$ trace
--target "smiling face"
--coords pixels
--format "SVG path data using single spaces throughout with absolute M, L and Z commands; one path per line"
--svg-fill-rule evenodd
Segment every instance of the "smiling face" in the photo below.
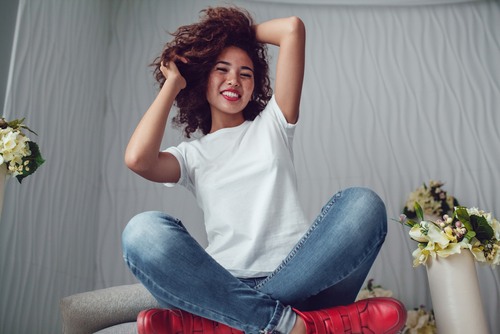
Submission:
M 247 53 L 238 47 L 231 46 L 224 49 L 217 59 L 217 61 L 210 74 L 208 80 L 206 95 L 208 101 L 210 105 L 212 116 L 212 130 L 219 120 L 223 122 L 222 127 L 229 126 L 236 126 L 240 124 L 244 121 L 242 111 L 247 105 L 251 98 L 254 88 L 254 82 L 253 63 Z

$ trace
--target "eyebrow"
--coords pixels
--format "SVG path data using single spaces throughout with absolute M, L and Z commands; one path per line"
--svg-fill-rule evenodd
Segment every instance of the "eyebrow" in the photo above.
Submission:
M 219 61 L 215 64 L 219 64 L 220 63 L 226 65 L 231 66 L 231 63 L 224 61 Z M 245 66 L 241 66 L 241 69 L 245 69 L 249 70 L 253 73 L 254 72 L 253 69 L 249 68 L 251 67 Z

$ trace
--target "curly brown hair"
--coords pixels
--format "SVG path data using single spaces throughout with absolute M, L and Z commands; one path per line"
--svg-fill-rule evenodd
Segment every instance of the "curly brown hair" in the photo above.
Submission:
M 254 70 L 254 89 L 251 100 L 243 110 L 242 113 L 245 120 L 253 120 L 262 111 L 272 95 L 272 90 L 269 77 L 269 67 L 267 61 L 267 45 L 257 41 L 253 27 L 253 19 L 246 10 L 235 7 L 210 7 L 200 12 L 200 18 L 198 23 L 180 27 L 171 35 L 175 38 L 166 45 L 163 52 L 151 65 L 155 67 L 153 74 L 162 88 L 165 78 L 160 69 L 160 65 L 173 59 L 177 55 L 188 59 L 187 65 L 180 61 L 175 62 L 182 76 L 186 79 L 187 85 L 176 97 L 175 103 L 179 110 L 173 120 L 174 126 L 183 127 L 186 138 L 199 129 L 206 135 L 210 132 L 212 123 L 210 107 L 205 95 L 199 92 L 206 92 L 209 75 L 219 55 L 226 47 L 235 46 L 245 51 L 253 62 Z

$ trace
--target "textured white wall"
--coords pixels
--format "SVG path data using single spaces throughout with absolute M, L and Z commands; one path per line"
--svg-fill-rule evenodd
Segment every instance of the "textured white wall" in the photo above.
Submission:
M 259 22 L 278 17 L 297 15 L 305 22 L 307 30 L 306 70 L 300 120 L 295 141 L 295 157 L 302 199 L 307 215 L 313 220 L 324 203 L 339 189 L 352 186 L 366 186 L 378 192 L 386 203 L 389 217 L 398 217 L 408 193 L 432 178 L 446 183 L 445 188 L 465 205 L 482 207 L 498 216 L 500 176 L 498 152 L 500 145 L 500 114 L 498 108 L 500 100 L 500 7 L 498 2 L 475 2 L 451 5 L 421 6 L 309 6 L 242 1 L 236 3 L 252 11 Z M 194 21 L 198 11 L 205 7 L 207 1 L 193 1 L 174 4 L 159 1 L 146 3 L 124 2 L 115 16 L 110 56 L 116 63 L 109 82 L 110 91 L 106 127 L 114 130 L 106 133 L 105 177 L 106 187 L 102 189 L 100 218 L 110 225 L 101 224 L 99 234 L 98 287 L 135 282 L 135 278 L 121 261 L 120 232 L 133 214 L 147 210 L 162 210 L 181 219 L 202 244 L 206 244 L 200 211 L 191 195 L 182 188 L 169 189 L 147 182 L 126 169 L 121 160 L 129 136 L 156 94 L 147 64 L 153 60 L 169 37 L 163 32 Z M 397 223 L 390 221 L 387 241 L 369 276 L 393 291 L 410 309 L 421 305 L 432 306 L 424 267 L 413 268 L 411 253 L 417 246 Z M 500 308 L 499 270 L 480 267 L 479 275 L 493 333 L 500 330 L 500 324 L 495 312 Z M 177 144 L 181 138 L 180 132 L 167 127 L 163 148 Z M 277 57 L 277 48 L 271 48 L 273 68 Z
M 57 301 L 60 297 L 87 290 L 137 282 L 121 259 L 121 231 L 132 216 L 144 210 L 161 210 L 179 218 L 202 245 L 206 245 L 201 213 L 191 195 L 182 188 L 168 189 L 141 179 L 124 166 L 123 153 L 134 128 L 157 93 L 148 66 L 170 37 L 164 32 L 195 21 L 200 10 L 217 1 L 119 1 L 101 2 L 46 0 L 42 1 L 23 1 L 14 73 L 8 95 L 8 118 L 23 117 L 41 135 L 36 140 L 48 162 L 21 186 L 9 180 L 0 228 L 0 284 L 3 294 L 0 301 L 0 332 L 59 332 Z M 430 178 L 446 182 L 445 188 L 465 205 L 482 207 L 498 217 L 500 175 L 498 151 L 500 144 L 500 6 L 498 1 L 474 2 L 454 5 L 383 7 L 273 4 L 255 1 L 236 2 L 253 12 L 258 22 L 293 15 L 301 17 L 307 26 L 307 60 L 300 122 L 295 142 L 295 156 L 302 202 L 311 222 L 327 199 L 339 189 L 352 186 L 366 186 L 378 192 L 386 203 L 389 217 L 398 217 L 408 193 Z M 424 267 L 412 268 L 411 253 L 416 246 L 395 222 L 389 222 L 388 238 L 369 276 L 393 291 L 408 307 L 431 306 Z M 492 333 L 499 332 L 500 284 L 499 270 L 480 267 L 478 271 Z M 164 140 L 164 148 L 182 141 L 181 132 L 168 128 Z M 277 48 L 271 47 L 272 69 L 277 59 Z

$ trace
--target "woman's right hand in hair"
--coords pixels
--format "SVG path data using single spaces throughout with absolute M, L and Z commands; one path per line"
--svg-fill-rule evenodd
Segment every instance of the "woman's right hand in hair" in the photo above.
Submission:
M 186 87 L 186 81 L 180 73 L 175 63 L 176 59 L 186 63 L 189 61 L 184 57 L 176 56 L 171 61 L 161 64 L 160 69 L 166 79 L 158 95 L 141 120 L 134 132 L 130 140 L 125 153 L 125 163 L 130 169 L 139 175 L 147 179 L 155 182 L 170 183 L 174 183 L 178 181 L 180 177 L 180 166 L 176 158 L 171 153 L 159 151 L 168 118 L 170 110 L 177 95 L 182 89 Z
M 162 62 L 160 66 L 160 70 L 164 76 L 166 80 L 174 80 L 179 84 L 181 89 L 184 89 L 186 86 L 186 82 L 185 78 L 181 75 L 175 63 L 175 60 L 179 60 L 183 62 L 184 63 L 188 63 L 188 60 L 184 57 L 179 56 L 175 56 L 173 60 L 166 62 L 167 63 Z

